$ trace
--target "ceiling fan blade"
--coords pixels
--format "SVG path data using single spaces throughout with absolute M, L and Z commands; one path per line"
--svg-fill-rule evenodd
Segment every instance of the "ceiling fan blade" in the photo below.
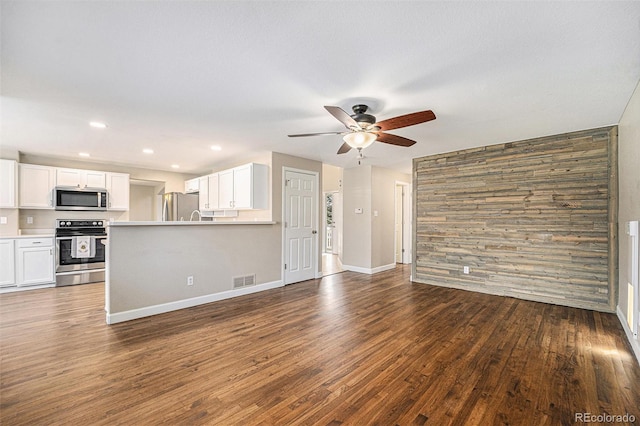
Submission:
M 347 152 L 351 150 L 351 146 L 350 146 L 345 142 L 339 149 L 337 152 L 337 154 L 342 154 Z
M 423 111 L 399 116 L 378 122 L 375 125 L 379 127 L 383 131 L 391 130 L 399 128 L 406 127 L 422 123 L 433 120 L 437 117 L 435 115 L 432 110 Z
M 378 132 L 376 141 L 394 145 L 406 147 L 409 147 L 417 143 L 410 139 L 395 135 L 386 133 Z
M 325 106 L 324 108 L 337 119 L 344 124 L 347 128 L 351 129 L 354 126 L 359 129 L 360 127 L 358 123 L 346 112 L 342 109 L 338 107 L 334 106 Z
M 287 135 L 290 137 L 306 137 L 310 136 L 327 135 L 339 135 L 345 133 L 343 132 L 322 132 L 320 133 L 315 133 L 299 134 Z

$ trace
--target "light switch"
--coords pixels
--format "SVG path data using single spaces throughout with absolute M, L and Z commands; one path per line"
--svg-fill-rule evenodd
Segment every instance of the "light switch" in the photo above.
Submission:
M 7 224 L 7 217 L 0 217 L 0 224 Z
M 377 217 L 378 216 L 378 212 L 376 209 L 374 212 L 374 217 Z

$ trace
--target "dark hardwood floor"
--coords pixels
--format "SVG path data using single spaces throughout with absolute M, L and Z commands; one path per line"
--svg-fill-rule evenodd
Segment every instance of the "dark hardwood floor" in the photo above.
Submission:
M 408 266 L 370 276 L 346 272 L 269 291 L 110 326 L 105 324 L 103 283 L 0 295 L 0 421 L 1 425 L 188 424 L 247 425 L 331 424 L 432 425 L 544 425 L 575 424 L 576 413 L 632 415 L 640 422 L 640 370 L 615 315 L 411 283 Z

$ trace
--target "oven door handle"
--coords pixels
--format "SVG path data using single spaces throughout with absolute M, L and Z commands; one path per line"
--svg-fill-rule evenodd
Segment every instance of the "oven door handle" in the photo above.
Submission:
M 74 238 L 74 236 L 66 236 L 62 237 L 58 237 L 54 238 L 58 241 L 63 240 L 70 240 Z M 97 240 L 105 239 L 108 237 L 105 235 L 101 235 L 97 236 L 92 236 Z

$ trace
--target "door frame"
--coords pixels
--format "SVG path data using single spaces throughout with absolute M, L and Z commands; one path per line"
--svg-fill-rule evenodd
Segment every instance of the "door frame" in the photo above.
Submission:
M 283 166 L 282 171 L 281 193 L 282 203 L 282 215 L 281 219 L 282 227 L 282 232 L 281 275 L 283 285 L 286 285 L 286 271 L 284 266 L 286 262 L 286 229 L 285 224 L 287 216 L 286 205 L 286 184 L 287 172 L 293 172 L 311 175 L 314 179 L 315 191 L 315 221 L 314 226 L 317 231 L 319 230 L 320 202 L 319 198 L 321 193 L 319 185 L 319 172 L 294 168 L 293 167 Z M 318 271 L 318 258 L 321 254 L 320 247 L 320 239 L 324 233 L 316 232 L 313 243 L 315 250 L 315 254 L 313 257 L 314 278 L 322 278 L 322 271 Z

